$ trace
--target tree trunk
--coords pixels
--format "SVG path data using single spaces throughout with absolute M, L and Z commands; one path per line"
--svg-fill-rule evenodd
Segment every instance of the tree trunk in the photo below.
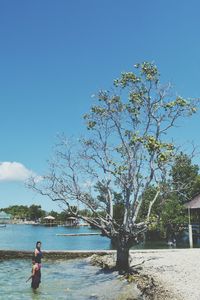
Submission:
M 126 245 L 126 247 L 121 247 L 120 244 L 117 248 L 117 256 L 116 267 L 119 272 L 119 274 L 126 273 L 128 273 L 130 269 L 129 258 L 129 249 Z
M 129 258 L 129 252 L 130 246 L 128 240 L 129 240 L 127 235 L 125 234 L 120 234 L 116 236 L 112 240 L 113 245 L 117 251 L 116 269 L 119 271 L 119 274 L 126 273 L 128 273 L 130 269 Z

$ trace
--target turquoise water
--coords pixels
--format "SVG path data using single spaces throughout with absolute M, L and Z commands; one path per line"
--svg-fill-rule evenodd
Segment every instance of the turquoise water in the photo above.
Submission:
M 136 287 L 132 284 L 128 284 L 125 280 L 119 279 L 116 272 L 110 273 L 104 273 L 94 266 L 92 266 L 85 260 L 76 259 L 78 260 L 45 261 L 43 262 L 42 273 L 42 281 L 39 288 L 34 293 L 30 286 L 30 281 L 26 283 L 26 279 L 30 276 L 31 266 L 31 261 L 27 260 L 18 260 L 4 261 L 0 262 L 0 299 L 5 300 L 9 299 L 18 300 L 60 300 L 64 299 L 73 300 L 116 300 L 121 299 L 122 295 L 128 294 L 132 296 L 130 299 L 142 299 Z
M 98 231 L 85 226 L 79 227 L 49 227 L 43 226 L 23 225 L 9 224 L 5 227 L 0 228 L 0 249 L 19 250 L 33 250 L 35 246 L 37 240 L 42 240 L 42 249 L 49 250 L 96 250 L 101 249 L 105 250 L 110 249 L 110 241 L 108 238 L 100 236 L 73 236 L 69 237 L 63 236 L 58 236 L 55 234 L 66 233 L 82 233 L 86 232 L 93 233 Z
M 86 233 L 84 232 L 93 233 L 99 232 L 98 231 L 85 226 L 77 227 L 51 227 L 41 226 L 9 224 L 5 227 L 0 227 L 0 249 L 5 250 L 5 249 L 14 250 L 33 250 L 35 246 L 37 240 L 42 240 L 42 249 L 47 250 L 106 250 L 111 249 L 111 244 L 109 239 L 105 237 L 93 235 L 94 236 L 72 236 L 68 237 L 64 236 L 59 236 L 56 234 Z M 171 248 L 165 241 L 161 241 L 151 242 L 147 241 L 146 243 L 142 244 L 135 245 L 132 249 L 152 249 Z M 189 247 L 189 243 L 187 242 L 185 243 L 181 243 L 176 245 L 177 248 L 185 248 Z M 200 247 L 200 244 L 197 244 L 196 247 Z

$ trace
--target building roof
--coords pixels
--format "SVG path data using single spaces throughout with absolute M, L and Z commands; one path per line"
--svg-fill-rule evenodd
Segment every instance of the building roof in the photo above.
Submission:
M 50 215 L 45 217 L 43 218 L 45 219 L 50 220 L 54 220 L 56 219 L 52 216 Z
M 196 209 L 200 208 L 200 194 L 199 194 L 196 196 L 190 201 L 186 203 L 185 202 L 185 207 L 188 208 L 192 209 Z
M 0 219 L 10 219 L 11 217 L 11 216 L 3 211 L 1 211 L 0 214 Z

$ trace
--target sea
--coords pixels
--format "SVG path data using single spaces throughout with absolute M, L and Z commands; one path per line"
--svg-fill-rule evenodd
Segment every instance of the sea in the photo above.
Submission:
M 96 250 L 100 249 L 105 250 L 110 249 L 110 240 L 107 238 L 99 235 L 77 236 L 61 236 L 58 234 L 69 234 L 92 233 L 98 233 L 97 229 L 92 229 L 88 226 L 71 227 L 57 226 L 44 226 L 40 225 L 18 224 L 7 224 L 6 227 L 0 227 L 0 249 L 5 250 L 7 249 L 12 250 L 33 250 L 37 241 L 42 241 L 42 248 L 45 250 Z

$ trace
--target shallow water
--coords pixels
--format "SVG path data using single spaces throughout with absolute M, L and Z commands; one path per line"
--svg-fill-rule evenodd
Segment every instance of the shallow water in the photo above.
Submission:
M 141 299 L 138 291 L 134 285 L 127 284 L 126 281 L 119 278 L 116 272 L 110 273 L 103 273 L 98 267 L 92 266 L 86 260 L 80 259 L 74 260 L 44 261 L 42 269 L 42 281 L 39 288 L 36 292 L 33 292 L 30 286 L 31 282 L 26 283 L 26 279 L 30 276 L 31 266 L 31 262 L 28 260 L 9 260 L 0 262 L 0 299 L 27 300 L 31 299 L 34 300 L 60 300 L 64 299 L 73 300 L 115 300 L 122 299 L 122 297 L 129 289 L 129 295 L 133 295 L 131 299 Z

